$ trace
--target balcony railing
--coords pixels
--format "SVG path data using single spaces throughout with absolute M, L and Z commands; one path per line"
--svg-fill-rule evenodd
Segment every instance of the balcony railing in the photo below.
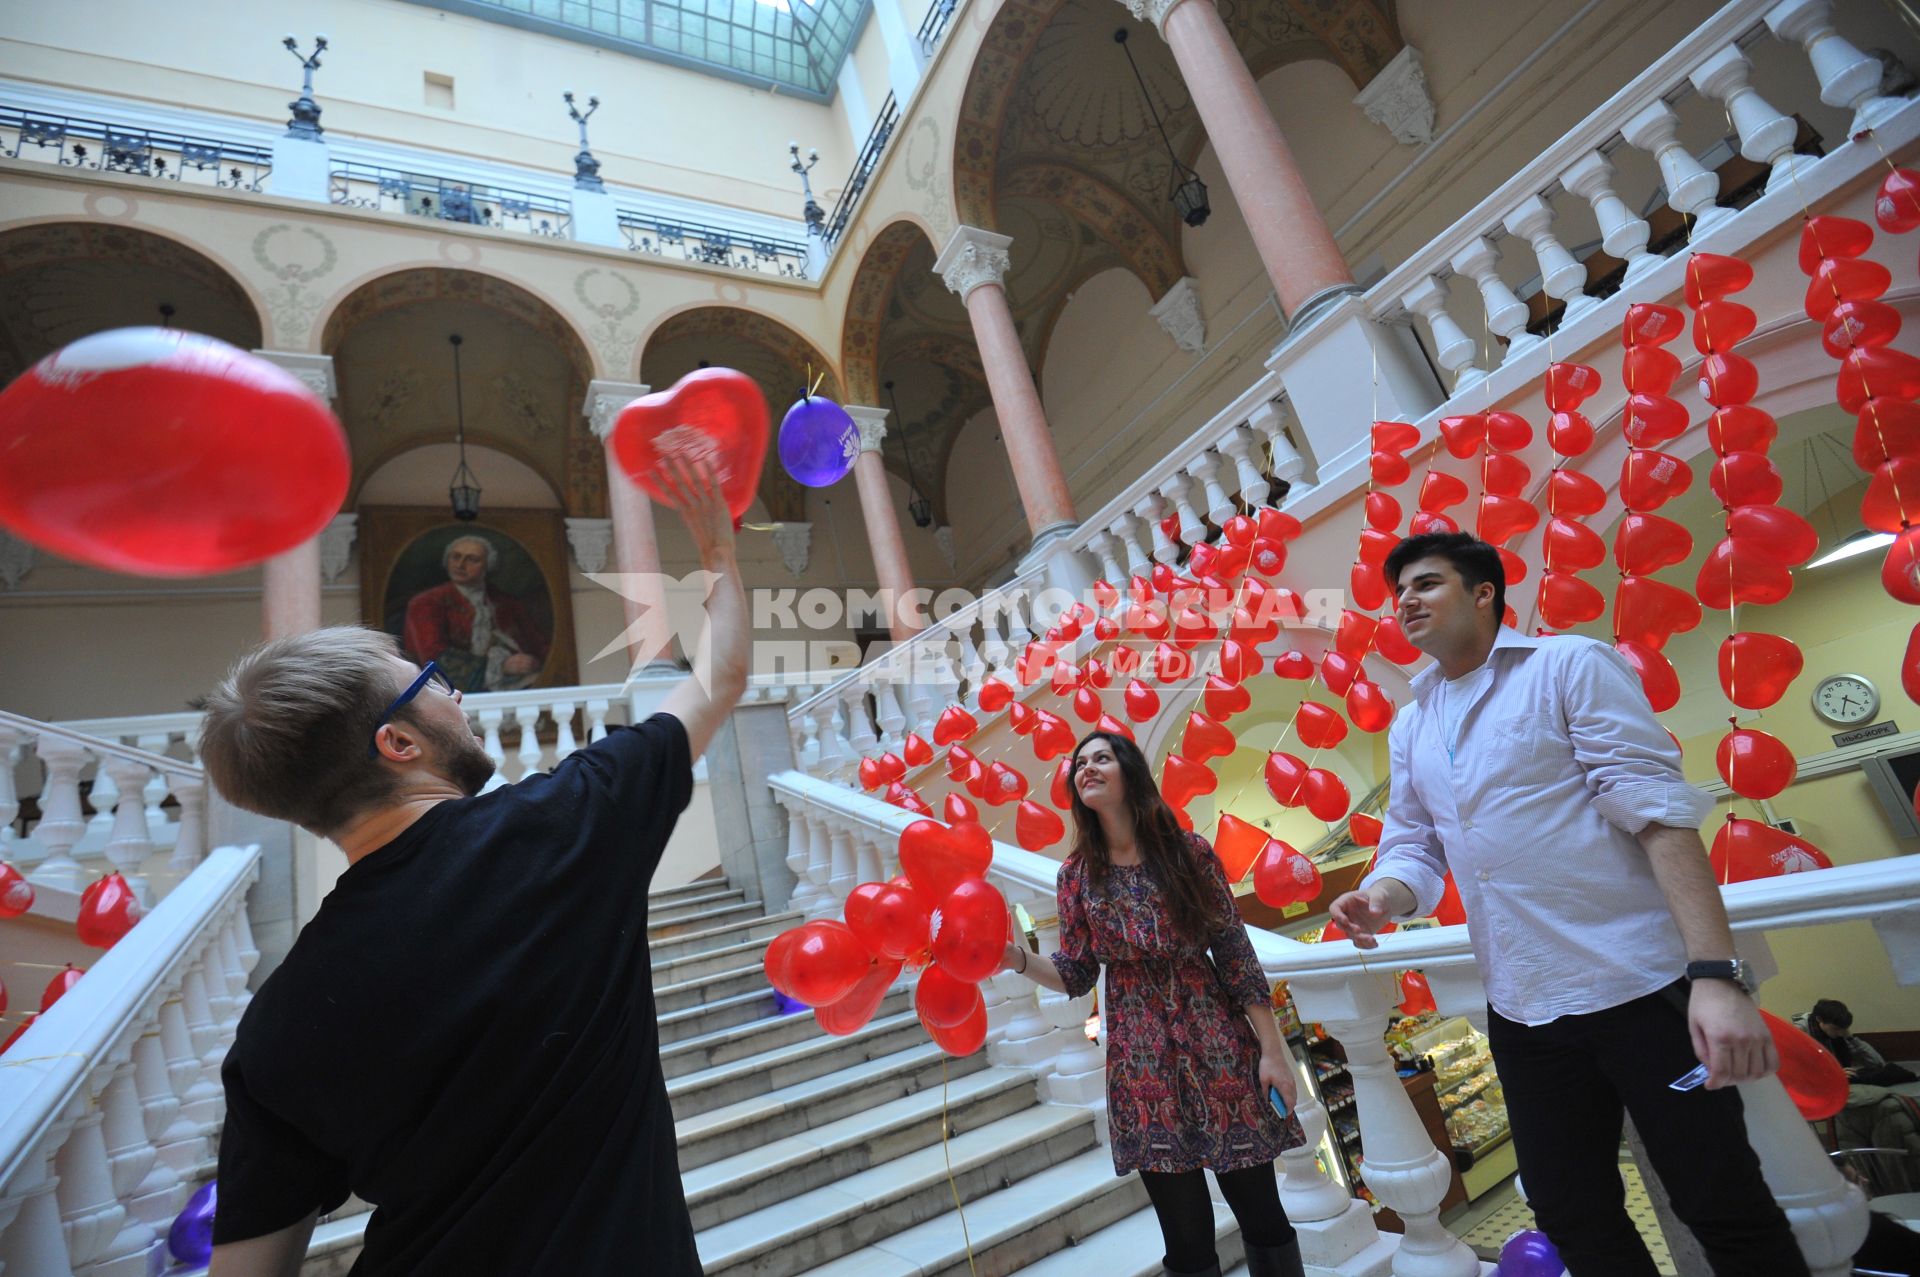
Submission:
M 183 134 L 94 119 L 0 106 L 0 153 L 9 158 L 37 160 L 68 167 L 129 174 L 176 182 L 258 192 L 271 168 L 271 150 L 256 145 L 211 137 Z
M 334 204 L 388 211 L 458 223 L 516 230 L 552 238 L 568 238 L 571 218 L 571 206 L 561 199 L 449 177 L 360 164 L 336 164 L 331 169 L 329 195 Z
M 916 36 L 923 54 L 930 56 L 938 46 L 958 7 L 958 0 L 935 0 L 921 22 Z
M 857 159 L 851 174 L 825 224 L 824 237 L 829 250 L 835 245 L 849 223 L 859 199 L 872 175 L 876 169 L 900 117 L 900 107 L 893 94 L 889 93 Z
M 805 245 L 798 241 L 755 236 L 745 232 L 621 208 L 617 217 L 629 251 L 679 259 L 707 265 L 795 278 L 806 278 L 807 255 Z

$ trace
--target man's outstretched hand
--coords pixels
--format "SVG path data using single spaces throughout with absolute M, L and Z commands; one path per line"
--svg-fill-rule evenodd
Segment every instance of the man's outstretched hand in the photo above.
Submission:
M 719 481 L 709 462 L 672 457 L 663 462 L 659 479 L 692 535 L 703 566 L 712 569 L 732 562 L 735 554 L 735 535 L 733 519 Z

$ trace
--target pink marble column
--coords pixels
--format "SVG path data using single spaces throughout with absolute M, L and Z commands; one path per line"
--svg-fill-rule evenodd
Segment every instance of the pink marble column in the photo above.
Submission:
M 1035 543 L 1056 530 L 1076 526 L 1076 515 L 1004 287 L 1010 238 L 973 227 L 959 226 L 933 267 L 967 308 L 1016 484 Z
M 322 576 L 320 537 L 316 537 L 263 563 L 262 575 L 262 634 L 269 641 L 320 628 Z M 331 403 L 336 389 L 331 357 L 305 353 L 261 350 L 253 352 L 259 357 L 291 373 L 319 397 Z
M 1351 272 L 1308 188 L 1281 133 L 1212 0 L 1123 0 L 1138 19 L 1154 22 L 1169 45 L 1285 313 L 1295 319 L 1315 296 L 1353 283 Z
M 629 402 L 648 393 L 649 386 L 597 379 L 590 383 L 584 411 L 605 448 L 610 515 L 613 541 L 613 571 L 625 577 L 620 589 L 625 623 L 633 637 L 628 641 L 629 659 L 635 666 L 672 664 L 672 636 L 652 504 L 647 495 L 632 482 L 618 464 L 611 445 L 611 433 L 618 414 Z
M 848 405 L 846 410 L 859 427 L 861 444 L 853 471 L 879 587 L 890 594 L 892 604 L 889 616 L 890 636 L 895 643 L 904 642 L 923 627 L 912 618 L 906 600 L 914 585 L 908 555 L 880 451 L 886 430 L 887 409 Z

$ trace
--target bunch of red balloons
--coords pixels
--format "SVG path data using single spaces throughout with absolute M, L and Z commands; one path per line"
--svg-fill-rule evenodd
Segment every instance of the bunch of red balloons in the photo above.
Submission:
M 1901 328 L 1900 312 L 1878 300 L 1892 283 L 1889 270 L 1861 256 L 1872 243 L 1873 229 L 1860 221 L 1837 217 L 1813 217 L 1802 228 L 1799 267 L 1812 278 L 1805 301 L 1808 316 L 1823 323 L 1824 348 L 1843 364 L 1836 388 L 1839 405 L 1857 418 L 1852 450 L 1857 464 L 1872 477 L 1860 511 L 1866 528 L 1895 536 L 1882 564 L 1881 581 L 1889 596 L 1909 605 L 1920 605 L 1920 459 L 1920 361 L 1889 345 Z M 1916 174 L 1893 168 L 1883 185 L 1875 206 L 1876 221 L 1889 232 L 1904 233 L 1920 225 L 1920 202 L 1916 202 Z M 1900 666 L 1903 690 L 1920 703 L 1920 624 L 1913 628 Z
M 861 884 L 848 895 L 842 920 L 817 920 L 781 933 L 769 946 L 763 964 L 770 985 L 780 993 L 814 1008 L 817 1022 L 831 1034 L 855 1033 L 872 1018 L 904 968 L 919 970 L 913 1005 L 930 1038 L 951 1055 L 966 1055 L 981 1048 L 987 1028 L 985 1003 L 977 984 L 999 970 L 1008 936 L 1007 906 L 1002 894 L 984 879 L 992 858 L 992 839 L 958 796 L 948 799 L 952 823 L 922 818 L 903 830 L 897 850 L 902 874 L 888 881 Z
M 1599 618 L 1606 608 L 1600 590 L 1577 574 L 1601 566 L 1607 556 L 1604 540 L 1585 523 L 1605 506 L 1605 491 L 1589 475 L 1556 464 L 1549 474 L 1547 488 L 1548 523 L 1543 536 L 1544 570 L 1537 595 L 1539 616 L 1551 629 L 1562 630 Z M 1580 407 L 1603 386 L 1602 374 L 1590 366 L 1558 361 L 1549 366 L 1545 380 L 1545 400 L 1550 413 L 1547 438 L 1556 458 L 1583 456 L 1594 445 L 1595 429 Z

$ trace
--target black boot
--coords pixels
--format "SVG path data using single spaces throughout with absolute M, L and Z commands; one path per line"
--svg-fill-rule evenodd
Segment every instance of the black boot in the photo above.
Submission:
M 1304 1277 L 1304 1268 L 1296 1237 L 1279 1246 L 1263 1246 L 1245 1243 L 1245 1256 L 1250 1277 Z
M 1221 1269 L 1217 1260 L 1201 1270 L 1180 1270 L 1167 1265 L 1163 1255 L 1163 1270 L 1167 1277 L 1221 1277 Z

